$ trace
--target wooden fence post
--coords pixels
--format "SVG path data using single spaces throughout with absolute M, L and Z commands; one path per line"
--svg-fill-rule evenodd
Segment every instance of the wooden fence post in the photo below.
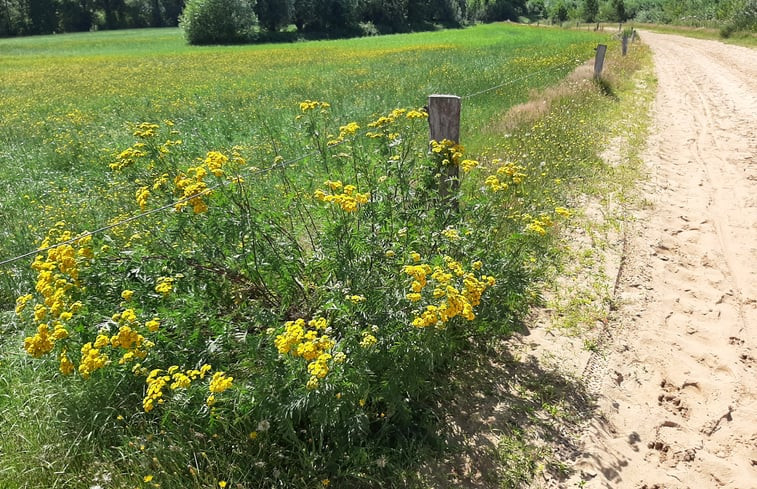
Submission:
M 629 38 L 625 32 L 622 37 L 622 46 L 621 44 L 622 50 L 622 56 L 626 56 L 627 54 Z
M 596 49 L 595 61 L 594 68 L 594 78 L 597 79 L 600 77 L 603 69 L 603 66 L 607 45 L 599 44 Z
M 458 145 L 460 137 L 461 98 L 457 96 L 436 94 L 428 96 L 428 117 L 430 133 L 430 141 L 440 142 L 446 139 Z M 441 200 L 446 201 L 451 201 L 451 208 L 457 212 L 458 206 L 456 196 L 459 186 L 459 166 L 451 162 L 438 169 L 441 176 L 439 187 Z

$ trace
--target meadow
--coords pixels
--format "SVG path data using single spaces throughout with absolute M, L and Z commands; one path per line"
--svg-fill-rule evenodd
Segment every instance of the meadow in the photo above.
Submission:
M 617 98 L 610 85 L 576 80 L 569 96 L 556 97 L 539 117 L 503 125 L 506 109 L 560 80 L 592 56 L 601 34 L 498 24 L 429 33 L 280 45 L 189 48 L 175 29 L 109 32 L 0 40 L 0 168 L 3 172 L 0 235 L 2 338 L 0 342 L 0 486 L 17 487 L 403 487 L 422 457 L 442 450 L 444 431 L 434 410 L 443 395 L 438 389 L 464 356 L 509 334 L 539 299 L 537 281 L 556 254 L 550 243 L 575 212 L 571 209 L 598 176 L 610 171 L 597 157 L 604 137 L 600 122 Z M 436 92 L 463 96 L 462 143 L 428 142 L 426 97 Z M 450 197 L 440 194 L 440 177 L 451 164 L 460 168 L 459 191 Z

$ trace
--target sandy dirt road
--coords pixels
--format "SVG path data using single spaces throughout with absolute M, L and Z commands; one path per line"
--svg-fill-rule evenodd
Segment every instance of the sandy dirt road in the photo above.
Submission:
M 643 187 L 645 203 L 630 234 L 617 297 L 619 305 L 606 359 L 607 366 L 599 387 L 599 413 L 583 431 L 574 477 L 560 487 L 657 489 L 690 488 L 757 489 L 757 50 L 714 42 L 644 32 L 641 39 L 652 47 L 659 86 L 655 103 L 651 136 L 644 158 L 652 177 Z

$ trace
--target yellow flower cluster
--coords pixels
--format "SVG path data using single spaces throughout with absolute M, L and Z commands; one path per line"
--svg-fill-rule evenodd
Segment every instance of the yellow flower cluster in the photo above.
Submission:
M 107 355 L 101 352 L 101 350 L 91 342 L 87 342 L 81 348 L 81 357 L 80 364 L 78 368 L 80 374 L 84 379 L 88 379 L 93 372 L 102 368 L 109 363 L 109 359 Z
M 223 166 L 230 160 L 227 156 L 222 153 L 216 151 L 212 151 L 207 153 L 204 163 L 208 168 L 216 177 L 220 177 L 224 175 Z
M 208 185 L 205 181 L 205 177 L 210 173 L 217 177 L 223 177 L 226 173 L 225 168 L 231 160 L 238 165 L 246 163 L 235 147 L 231 159 L 223 153 L 216 151 L 211 151 L 207 153 L 205 158 L 200 160 L 202 164 L 189 168 L 184 172 L 179 172 L 174 178 L 176 193 L 183 201 L 178 203 L 174 206 L 177 212 L 191 204 L 195 214 L 206 212 L 209 208 L 203 197 L 210 195 L 212 191 L 208 189 Z M 154 182 L 153 189 L 161 186 L 166 176 L 162 176 Z M 239 176 L 231 178 L 239 181 Z
M 36 333 L 24 339 L 24 349 L 33 357 L 38 358 L 51 352 L 54 348 L 55 342 L 67 338 L 69 333 L 65 325 L 82 306 L 81 302 L 72 300 L 73 291 L 82 290 L 79 281 L 80 268 L 88 263 L 93 256 L 91 245 L 91 235 L 78 239 L 69 231 L 64 231 L 65 222 L 58 222 L 48 233 L 41 245 L 43 249 L 53 245 L 59 245 L 47 251 L 46 256 L 37 255 L 31 267 L 37 274 L 35 289 L 43 301 L 34 304 L 33 313 L 30 318 L 37 324 Z M 32 293 L 17 298 L 15 312 L 21 318 L 34 297 Z
M 164 297 L 168 296 L 173 290 L 173 285 L 176 279 L 172 277 L 159 277 L 155 287 L 155 291 L 159 293 Z
M 142 211 L 145 210 L 150 193 L 149 187 L 144 186 L 139 188 L 136 192 L 136 200 Z
M 448 227 L 441 231 L 442 235 L 446 238 L 451 241 L 457 241 L 461 239 L 461 237 L 459 231 L 453 228 L 449 227 Z
M 159 128 L 158 124 L 146 122 L 143 122 L 136 125 L 133 132 L 134 136 L 142 138 L 150 138 L 155 136 L 157 131 Z
M 311 390 L 317 388 L 321 379 L 325 378 L 329 371 L 329 363 L 333 358 L 330 352 L 335 345 L 335 341 L 325 333 L 328 324 L 325 318 L 317 317 L 307 322 L 301 318 L 294 321 L 286 321 L 284 332 L 276 336 L 274 343 L 280 355 L 288 355 L 301 358 L 308 362 L 307 369 L 310 376 L 306 386 Z
M 388 115 L 379 117 L 378 119 L 366 125 L 370 128 L 375 129 L 380 129 L 384 132 L 367 132 L 366 136 L 370 138 L 378 138 L 385 137 L 390 140 L 393 140 L 399 137 L 399 133 L 390 131 L 389 127 L 399 119 L 403 117 L 410 120 L 427 118 L 428 116 L 424 109 L 413 109 L 409 110 L 400 108 L 391 111 Z
M 223 372 L 215 372 L 210 382 L 209 389 L 211 393 L 206 400 L 206 404 L 209 406 L 213 406 L 216 402 L 215 394 L 221 393 L 232 387 L 233 377 L 229 377 Z
M 189 205 L 191 205 L 195 214 L 206 212 L 209 209 L 202 197 L 208 195 L 212 192 L 207 189 L 208 185 L 203 181 L 207 173 L 206 168 L 202 166 L 188 168 L 186 173 L 180 172 L 174 179 L 174 183 L 178 194 L 183 201 L 178 203 L 174 207 L 178 212 Z
M 546 234 L 546 228 L 552 226 L 553 222 L 549 215 L 543 214 L 538 217 L 534 218 L 527 214 L 522 217 L 531 221 L 526 225 L 525 230 L 528 232 L 534 233 L 542 236 Z
M 458 165 L 463 155 L 464 150 L 463 146 L 447 139 L 440 141 L 432 140 L 430 143 L 432 153 L 437 155 L 441 159 L 441 163 L 447 165 L 451 164 Z
M 116 171 L 122 170 L 136 163 L 137 160 L 146 156 L 148 154 L 144 151 L 145 143 L 138 142 L 131 147 L 127 148 L 116 155 L 115 162 L 109 164 L 110 169 Z
M 330 108 L 330 104 L 326 102 L 306 100 L 299 104 L 300 109 L 303 113 L 314 110 L 319 108 L 323 110 Z
M 198 379 L 204 379 L 212 367 L 208 364 L 204 364 L 198 369 L 189 369 L 182 372 L 178 366 L 172 366 L 165 372 L 161 369 L 153 369 L 146 377 L 147 391 L 142 404 L 145 412 L 150 412 L 157 406 L 165 402 L 163 389 L 167 386 L 172 390 L 182 389 L 186 389 L 190 386 L 192 382 Z M 215 380 L 216 375 L 223 374 L 221 371 L 213 375 Z M 211 392 L 215 392 L 211 380 Z M 227 388 L 232 384 L 230 379 Z
M 377 338 L 373 335 L 367 332 L 363 332 L 362 334 L 362 338 L 360 342 L 360 346 L 364 348 L 369 348 L 373 346 L 378 342 Z
M 357 212 L 359 204 L 364 204 L 368 202 L 370 198 L 370 193 L 360 193 L 356 192 L 357 188 L 353 185 L 343 185 L 341 181 L 335 181 L 327 180 L 323 184 L 329 188 L 331 192 L 337 192 L 341 191 L 341 193 L 327 193 L 319 189 L 314 192 L 314 197 L 318 200 L 332 203 L 338 206 L 346 212 Z
M 484 183 L 492 192 L 495 192 L 507 190 L 511 184 L 520 184 L 527 175 L 524 173 L 525 169 L 524 167 L 511 162 L 507 162 L 498 168 L 495 175 L 491 175 L 487 177 Z
M 404 115 L 407 119 L 424 119 L 428 117 L 428 115 L 425 111 L 425 109 L 412 109 L 410 110 L 402 108 L 393 109 L 387 116 L 381 116 L 375 121 L 368 124 L 368 127 L 375 128 L 380 128 L 391 124 Z
M 410 287 L 410 291 L 405 297 L 412 302 L 417 302 L 423 300 L 423 292 L 427 286 L 433 286 L 430 299 L 433 303 L 426 305 L 425 309 L 413 319 L 412 324 L 416 327 L 423 328 L 433 326 L 441 329 L 445 327 L 446 323 L 454 317 L 461 316 L 470 321 L 475 319 L 473 308 L 479 305 L 484 291 L 496 283 L 494 277 L 483 275 L 477 277 L 471 272 L 466 272 L 461 263 L 448 256 L 443 256 L 444 267 L 440 266 L 431 267 L 429 264 L 407 265 L 402 270 L 413 278 Z M 478 270 L 482 267 L 481 261 L 472 263 L 472 268 Z
M 463 170 L 466 174 L 467 173 L 479 166 L 479 162 L 477 160 L 465 159 L 460 162 L 460 166 Z
M 346 137 L 353 136 L 361 127 L 355 122 L 351 122 L 346 125 L 340 127 L 340 131 L 339 135 L 335 138 L 331 135 L 329 135 L 329 140 L 327 144 L 330 146 L 334 146 L 340 144 L 344 141 Z

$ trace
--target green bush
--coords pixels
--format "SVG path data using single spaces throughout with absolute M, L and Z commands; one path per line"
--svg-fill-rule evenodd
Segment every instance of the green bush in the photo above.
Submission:
M 254 1 L 246 0 L 188 0 L 179 22 L 188 42 L 195 45 L 222 44 L 231 44 L 247 41 L 250 37 L 252 28 L 257 21 L 253 9 Z

